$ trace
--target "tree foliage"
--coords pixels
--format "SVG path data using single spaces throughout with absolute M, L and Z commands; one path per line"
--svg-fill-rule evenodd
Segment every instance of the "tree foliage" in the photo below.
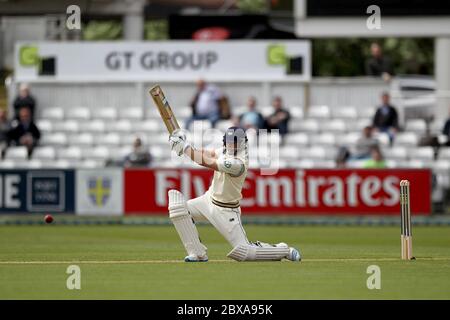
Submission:
M 312 40 L 312 52 L 313 76 L 360 76 L 365 75 L 365 61 L 370 55 L 370 46 L 372 42 L 376 42 L 380 44 L 383 49 L 384 54 L 391 59 L 396 74 L 415 74 L 432 75 L 434 72 L 434 41 L 430 38 L 413 38 L 415 39 L 400 38 L 364 39 L 354 38 L 341 38 L 337 39 L 316 39 Z

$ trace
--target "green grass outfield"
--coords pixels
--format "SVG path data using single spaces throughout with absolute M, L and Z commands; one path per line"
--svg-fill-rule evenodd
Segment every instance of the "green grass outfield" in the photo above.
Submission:
M 209 249 L 210 263 L 182 263 L 185 253 L 172 226 L 86 225 L 70 226 L 57 224 L 24 226 L 10 225 L 0 226 L 0 299 L 450 299 L 450 226 L 418 226 L 414 228 L 414 251 L 417 261 L 400 261 L 400 227 L 386 226 L 272 226 L 250 225 L 246 227 L 249 239 L 271 242 L 283 241 L 299 248 L 302 252 L 304 260 L 300 263 L 288 262 L 256 262 L 238 263 L 225 258 L 230 247 L 211 226 L 199 226 L 202 239 Z M 67 290 L 66 285 L 66 269 L 72 263 L 81 267 L 81 290 Z M 378 265 L 381 269 L 381 290 L 369 290 L 365 284 L 369 275 L 366 271 L 369 265 Z

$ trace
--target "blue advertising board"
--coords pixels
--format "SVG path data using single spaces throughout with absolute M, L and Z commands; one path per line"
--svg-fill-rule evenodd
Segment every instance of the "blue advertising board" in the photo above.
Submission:
M 39 212 L 44 213 L 75 213 L 75 170 L 0 170 L 0 213 L 16 213 L 20 212 L 27 213 Z

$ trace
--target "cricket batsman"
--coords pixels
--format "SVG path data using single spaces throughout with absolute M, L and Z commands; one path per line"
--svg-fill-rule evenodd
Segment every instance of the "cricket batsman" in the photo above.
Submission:
M 208 262 L 207 248 L 201 243 L 195 222 L 203 220 L 209 221 L 231 245 L 232 249 L 227 256 L 238 261 L 275 261 L 285 259 L 293 261 L 301 261 L 301 254 L 297 249 L 290 247 L 285 243 L 271 244 L 260 242 L 250 242 L 247 237 L 242 225 L 241 218 L 240 199 L 242 199 L 242 188 L 246 178 L 248 167 L 248 149 L 246 132 L 240 127 L 229 127 L 223 137 L 223 149 L 216 151 L 196 148 L 188 142 L 186 136 L 180 129 L 173 131 L 169 138 L 171 149 L 180 157 L 185 155 L 198 164 L 214 171 L 214 176 L 210 188 L 204 195 L 187 201 L 182 193 L 177 190 L 169 190 L 168 194 L 169 202 L 169 215 L 187 252 L 185 262 Z

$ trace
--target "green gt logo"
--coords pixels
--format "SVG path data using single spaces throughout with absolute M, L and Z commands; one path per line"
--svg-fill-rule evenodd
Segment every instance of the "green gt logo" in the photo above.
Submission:
M 25 45 L 20 48 L 19 53 L 19 61 L 20 65 L 26 67 L 37 66 L 39 63 L 40 57 L 39 59 L 38 48 L 35 46 L 31 46 Z
M 232 165 L 230 161 L 225 160 L 224 162 L 224 166 L 229 169 L 229 167 L 230 169 Z
M 267 54 L 268 64 L 271 65 L 286 65 L 286 56 L 285 47 L 284 45 L 280 45 L 272 44 L 267 47 Z

